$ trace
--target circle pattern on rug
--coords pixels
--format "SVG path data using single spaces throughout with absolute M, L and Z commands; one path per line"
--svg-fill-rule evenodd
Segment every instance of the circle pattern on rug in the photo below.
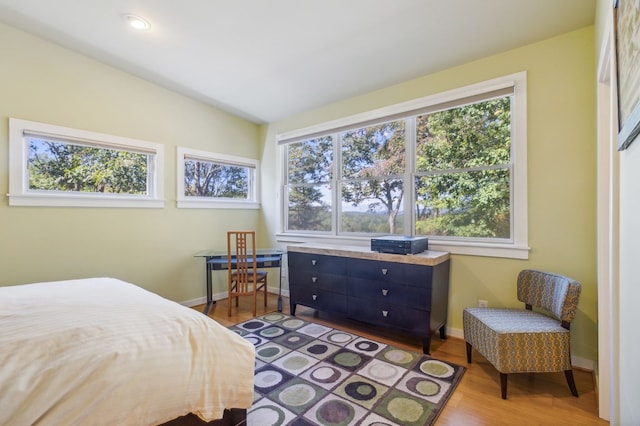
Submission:
M 415 357 L 409 352 L 404 350 L 396 349 L 391 349 L 384 353 L 383 356 L 385 359 L 393 363 L 402 365 L 410 363 Z
M 262 317 L 264 319 L 267 321 L 274 322 L 282 320 L 286 318 L 287 317 L 283 314 L 279 313 L 269 313 L 271 314 L 267 314 Z
M 255 330 L 260 328 L 264 326 L 265 324 L 264 322 L 255 320 L 253 321 L 249 321 L 241 325 L 242 328 L 249 330 Z
M 316 392 L 314 388 L 306 384 L 299 383 L 289 386 L 281 392 L 278 397 L 282 403 L 287 405 L 296 407 L 305 405 L 312 401 L 316 395 Z
M 270 426 L 281 425 L 284 423 L 285 415 L 282 409 L 276 406 L 268 405 L 270 406 L 262 406 L 252 411 L 251 415 L 260 420 L 260 425 Z
M 284 334 L 285 332 L 284 330 L 278 327 L 272 327 L 274 326 L 263 329 L 259 333 L 260 335 L 266 337 L 271 338 L 279 336 Z
M 355 411 L 352 406 L 342 401 L 334 399 L 331 399 L 321 404 L 318 408 L 315 414 L 318 421 L 322 424 L 348 424 L 355 417 Z
M 320 336 L 330 330 L 332 329 L 318 324 L 310 323 L 298 330 L 299 331 L 308 335 L 316 337 Z
M 344 351 L 346 352 L 341 352 L 337 354 L 334 358 L 334 362 L 335 362 L 341 366 L 352 369 L 356 367 L 362 363 L 363 359 L 359 354 L 352 352 L 348 352 Z
M 372 378 L 382 381 L 390 379 L 398 374 L 398 369 L 394 366 L 390 364 L 381 362 L 370 364 L 366 367 L 368 375 Z
M 300 371 L 310 363 L 309 359 L 302 356 L 295 356 L 295 355 L 286 358 L 282 363 L 282 366 L 288 370 L 293 371 Z
M 339 379 L 341 375 L 339 371 L 333 367 L 327 366 L 322 366 L 310 372 L 310 377 L 316 381 L 320 383 L 331 383 L 335 382 Z
M 284 327 L 291 329 L 296 329 L 304 325 L 304 321 L 303 321 L 299 319 L 289 319 L 283 322 L 280 324 Z
M 407 381 L 406 385 L 408 389 L 414 392 L 419 395 L 426 396 L 434 396 L 438 394 L 441 390 L 441 386 L 437 383 L 431 380 L 423 378 L 417 377 L 413 377 Z
M 264 371 L 259 372 L 254 375 L 254 386 L 261 388 L 268 388 L 273 386 L 279 383 L 283 380 L 283 376 L 280 372 L 273 370 L 269 369 Z
M 324 344 L 318 343 L 320 344 L 315 344 L 307 348 L 306 351 L 310 353 L 310 354 L 319 355 L 327 353 L 329 348 L 326 344 Z
M 352 340 L 353 336 L 349 334 L 341 332 L 335 332 L 327 336 L 327 341 L 338 344 L 343 344 L 348 342 Z
M 245 336 L 244 339 L 248 341 L 254 345 L 255 346 L 257 346 L 266 341 L 260 337 L 256 336 Z
M 424 408 L 419 402 L 409 398 L 401 397 L 396 397 L 387 402 L 387 408 L 390 414 L 400 421 L 405 422 L 417 422 L 424 413 Z
M 432 360 L 427 360 L 420 363 L 420 370 L 424 373 L 435 377 L 444 378 L 450 377 L 454 373 L 454 369 L 449 365 L 441 361 L 430 359 Z
M 256 355 L 264 360 L 272 359 L 286 352 L 285 348 L 280 346 L 271 344 L 267 344 L 260 347 L 256 348 Z
M 376 397 L 377 393 L 376 389 L 370 384 L 363 381 L 355 381 L 348 384 L 345 388 L 345 393 L 352 398 L 357 400 L 362 401 L 370 400 Z
M 373 352 L 379 349 L 380 345 L 372 341 L 359 341 L 353 346 L 359 350 L 367 352 Z

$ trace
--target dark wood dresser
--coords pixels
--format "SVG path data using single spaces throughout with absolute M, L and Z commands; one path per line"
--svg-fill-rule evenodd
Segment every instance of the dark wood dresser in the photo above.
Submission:
M 431 336 L 437 329 L 444 340 L 447 316 L 449 285 L 449 253 L 429 251 L 413 255 L 401 255 L 373 252 L 364 247 L 301 244 L 288 246 L 290 304 L 291 314 L 295 315 L 296 306 L 299 304 L 375 325 L 387 327 L 422 336 L 424 354 L 429 354 Z

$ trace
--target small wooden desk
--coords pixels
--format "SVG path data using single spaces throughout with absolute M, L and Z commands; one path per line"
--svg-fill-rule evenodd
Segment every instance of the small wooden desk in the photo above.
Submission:
M 201 257 L 205 258 L 206 279 L 207 303 L 203 312 L 207 316 L 212 306 L 217 301 L 213 300 L 212 289 L 212 271 L 217 270 L 228 270 L 228 257 L 226 252 L 205 250 L 195 254 L 194 257 Z M 281 268 L 282 262 L 282 256 L 287 252 L 276 248 L 269 248 L 265 249 L 260 249 L 256 250 L 256 260 L 258 268 Z M 278 312 L 282 312 L 281 281 L 281 273 L 279 273 Z M 235 269 L 235 256 L 232 255 L 232 268 Z M 251 257 L 249 260 L 252 261 Z

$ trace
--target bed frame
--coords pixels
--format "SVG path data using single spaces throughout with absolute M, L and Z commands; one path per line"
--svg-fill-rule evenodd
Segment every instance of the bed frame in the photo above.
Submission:
M 159 426 L 201 426 L 205 425 L 214 426 L 233 426 L 246 425 L 247 423 L 246 419 L 247 413 L 247 409 L 229 409 L 224 411 L 223 418 L 211 421 L 212 422 L 206 422 L 202 420 L 195 415 L 191 413 L 185 416 L 182 416 L 165 423 Z

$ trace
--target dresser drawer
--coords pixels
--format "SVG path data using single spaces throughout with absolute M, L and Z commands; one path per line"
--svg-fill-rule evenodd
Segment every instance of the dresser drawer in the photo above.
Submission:
M 312 287 L 302 287 L 291 293 L 291 303 L 300 304 L 321 310 L 335 312 L 333 313 L 347 314 L 347 296 L 343 294 L 340 294 Z
M 329 273 L 335 275 L 346 275 L 347 271 L 347 259 L 343 257 L 322 255 L 306 253 L 293 252 L 289 251 L 288 254 L 288 262 L 289 268 L 298 271 L 312 271 L 313 274 Z
M 383 326 L 388 326 L 404 330 L 411 333 L 422 334 L 426 334 L 430 333 L 430 312 L 428 311 L 410 308 L 398 305 L 371 302 L 369 301 L 365 302 L 357 298 L 348 297 L 348 316 L 356 320 Z
M 431 305 L 431 291 L 424 282 L 422 287 L 416 287 L 376 281 L 372 281 L 361 278 L 349 278 L 349 296 L 358 299 L 371 301 L 379 303 L 386 303 L 415 308 L 422 310 L 428 310 Z
M 289 279 L 293 286 L 314 287 L 331 291 L 347 295 L 347 277 L 344 275 L 339 275 L 324 273 L 314 273 L 317 271 L 295 270 L 290 272 L 290 277 Z
M 378 261 L 361 259 L 349 259 L 348 266 L 348 273 L 351 277 L 355 277 L 383 282 L 394 283 L 410 286 L 421 287 L 430 286 L 432 275 L 432 267 L 428 266 L 393 262 Z

